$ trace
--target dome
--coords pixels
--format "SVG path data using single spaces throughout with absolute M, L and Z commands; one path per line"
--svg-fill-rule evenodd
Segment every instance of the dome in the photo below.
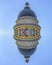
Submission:
M 35 17 L 36 19 L 36 16 L 34 12 L 33 12 L 29 6 L 29 4 L 30 3 L 26 2 L 24 9 L 19 13 L 18 18 L 20 17 L 27 16 Z
M 18 48 L 20 52 L 25 58 L 26 60 L 24 60 L 28 63 L 30 56 L 35 52 L 37 47 L 30 49 L 26 49 Z M 28 58 L 29 59 L 27 59 L 27 58 Z
M 26 49 L 18 48 L 21 54 L 25 56 L 31 56 L 34 52 L 36 49 L 36 47 L 31 49 Z

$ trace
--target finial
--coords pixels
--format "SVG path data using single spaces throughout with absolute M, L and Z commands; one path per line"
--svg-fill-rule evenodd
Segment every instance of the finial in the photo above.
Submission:
M 29 61 L 30 56 L 25 56 L 25 60 L 27 64 Z
M 25 60 L 27 64 L 29 61 L 29 60 Z
M 29 7 L 29 3 L 27 1 L 25 4 L 25 7 Z

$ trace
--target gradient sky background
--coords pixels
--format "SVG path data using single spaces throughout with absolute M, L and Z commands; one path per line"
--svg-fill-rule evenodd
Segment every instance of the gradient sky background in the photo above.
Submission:
M 13 38 L 14 30 L 13 32 L 13 27 L 15 24 L 15 22 L 20 11 L 24 8 L 26 0 L 0 0 L 0 65 L 52 65 L 52 0 L 27 0 L 29 3 L 32 10 L 36 13 L 37 17 L 38 21 L 39 19 L 39 24 L 41 27 L 41 39 L 39 41 L 39 45 L 37 46 L 37 50 L 36 51 L 30 58 L 30 60 L 28 64 L 26 63 L 24 58 L 19 52 L 15 43 L 15 40 Z

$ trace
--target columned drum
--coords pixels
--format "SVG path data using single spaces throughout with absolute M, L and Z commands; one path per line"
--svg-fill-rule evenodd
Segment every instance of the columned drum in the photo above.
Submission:
M 29 57 L 33 54 L 36 49 L 38 42 L 38 41 L 40 38 L 40 29 L 41 29 L 39 25 L 38 26 L 38 21 L 36 15 L 35 14 L 30 8 L 28 2 L 27 4 L 26 2 L 25 7 L 20 13 L 17 20 L 16 21 L 16 25 L 14 27 L 14 37 L 16 41 L 16 43 L 21 54 L 24 55 L 25 59 L 26 57 L 26 62 L 30 61 L 29 60 Z

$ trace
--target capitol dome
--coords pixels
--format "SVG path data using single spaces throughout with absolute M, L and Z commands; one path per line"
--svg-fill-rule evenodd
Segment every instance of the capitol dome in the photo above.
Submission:
M 29 4 L 30 3 L 26 2 L 24 9 L 19 13 L 18 18 L 20 17 L 29 16 L 36 18 L 36 14 L 33 12 L 29 6 Z

